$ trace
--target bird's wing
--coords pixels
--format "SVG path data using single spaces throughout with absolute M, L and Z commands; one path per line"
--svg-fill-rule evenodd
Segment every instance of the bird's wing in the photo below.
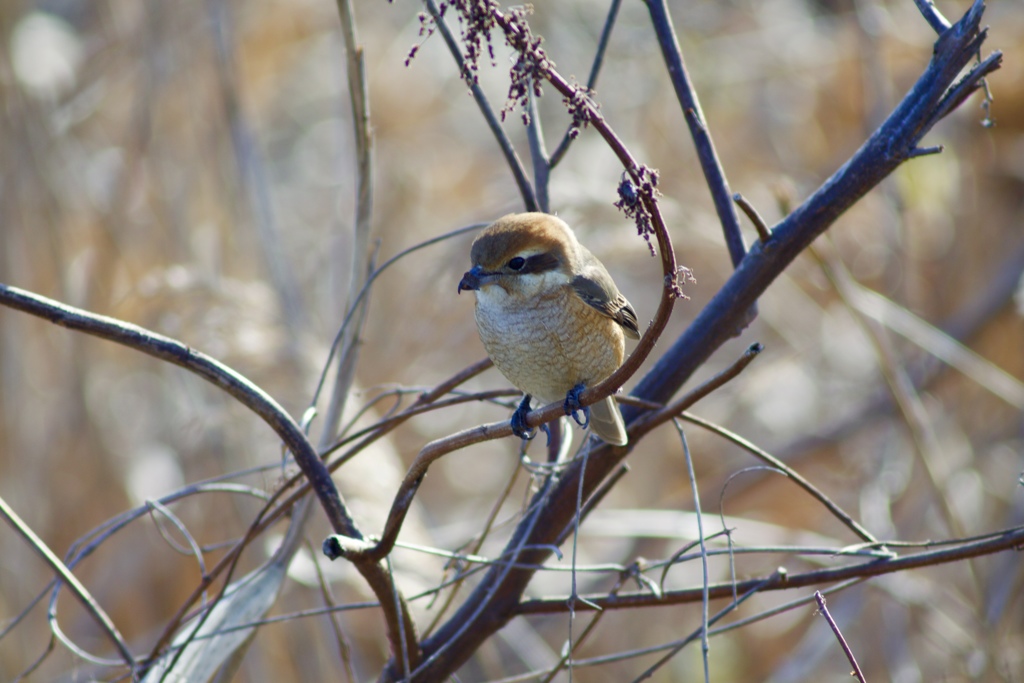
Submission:
M 626 335 L 638 340 L 640 336 L 636 312 L 622 294 L 618 292 L 609 274 L 603 268 L 599 269 L 592 267 L 581 274 L 574 277 L 571 283 L 574 291 L 584 302 L 612 319 L 622 327 Z

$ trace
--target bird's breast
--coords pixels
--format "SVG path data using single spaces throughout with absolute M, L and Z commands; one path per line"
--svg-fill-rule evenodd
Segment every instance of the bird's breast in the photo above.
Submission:
M 624 357 L 624 339 L 622 331 L 615 322 L 584 302 L 568 286 L 528 298 L 519 298 L 490 287 L 477 292 L 475 315 L 481 339 L 493 362 L 509 381 L 519 389 L 546 403 L 563 399 L 567 391 L 581 383 L 591 386 L 604 379 L 618 368 Z

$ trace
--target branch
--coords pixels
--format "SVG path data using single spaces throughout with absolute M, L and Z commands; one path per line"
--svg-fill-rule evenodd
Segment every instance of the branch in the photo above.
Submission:
M 663 404 L 741 325 L 747 310 L 767 288 L 804 249 L 835 222 L 839 216 L 910 157 L 917 144 L 937 121 L 934 117 L 956 77 L 980 49 L 986 32 L 979 30 L 982 2 L 977 0 L 970 11 L 938 40 L 930 63 L 913 88 L 883 124 L 855 154 L 807 200 L 774 228 L 769 243 L 755 243 L 736 271 L 634 390 L 634 395 Z M 1001 54 L 996 52 L 988 59 L 974 66 L 961 82 L 976 89 L 981 79 L 1001 64 Z
M 226 365 L 174 339 L 157 334 L 141 327 L 72 307 L 33 293 L 0 283 L 0 304 L 38 317 L 68 329 L 81 332 L 117 343 L 179 366 L 219 387 L 256 414 L 274 430 L 293 454 L 297 463 L 310 483 L 334 531 L 355 538 L 363 538 L 362 534 L 349 513 L 326 468 L 302 430 L 279 404 L 255 384 Z M 387 575 L 381 565 L 370 562 L 357 562 L 356 566 L 380 601 L 392 603 L 393 590 Z
M 534 171 L 534 186 L 539 210 L 546 213 L 550 212 L 549 186 L 551 166 L 550 158 L 546 149 L 538 104 L 538 97 L 531 92 L 529 99 L 529 121 L 526 127 L 531 159 Z
M 933 0 L 913 0 L 925 19 L 936 33 L 940 35 L 950 28 L 951 24 L 939 11 L 934 5 Z
M 830 627 L 853 668 L 853 672 L 861 683 L 865 683 L 865 679 L 852 650 L 847 643 L 834 619 L 832 617 L 827 608 L 824 596 L 817 590 L 814 595 L 819 608 L 819 612 L 823 615 Z
M 112 642 L 129 668 L 133 667 L 135 659 L 115 624 L 87 589 L 77 578 L 70 569 L 24 521 L 4 499 L 0 497 L 0 514 L 16 532 L 20 534 L 61 580 L 68 585 L 72 593 L 88 613 L 97 623 L 102 631 Z
M 540 210 L 536 195 L 521 161 L 516 151 L 475 78 L 467 78 L 468 68 L 460 49 L 438 8 L 434 0 L 424 0 L 435 26 L 440 32 L 459 69 L 460 73 L 469 87 L 470 91 L 502 152 L 513 175 L 527 211 L 536 211 Z
M 373 144 L 368 87 L 363 50 L 358 41 L 351 0 L 338 0 L 337 4 L 344 38 L 349 95 L 354 127 L 353 131 L 356 154 L 357 184 L 347 314 L 339 336 L 341 350 L 332 393 L 321 438 L 321 446 L 326 446 L 338 427 L 355 375 L 359 341 L 368 308 L 368 297 L 363 295 L 372 278 L 374 250 L 371 246 L 373 187 Z
M 353 229 L 354 234 L 349 295 L 348 317 L 354 315 L 353 325 L 343 325 L 341 351 L 334 385 L 320 442 L 321 447 L 326 447 L 334 437 L 341 419 L 355 376 L 361 334 L 369 303 L 367 293 L 374 276 L 374 249 L 371 245 L 373 194 L 373 142 L 368 81 L 366 77 L 363 50 L 357 36 L 352 0 L 336 0 L 345 43 L 348 86 L 354 125 L 354 140 L 356 151 L 357 181 L 356 206 Z M 404 670 L 414 668 L 419 658 L 415 628 L 404 598 L 389 579 L 391 574 L 378 565 L 366 563 L 358 566 L 380 602 L 386 625 L 386 633 L 393 653 L 400 653 Z
M 720 221 L 733 266 L 737 267 L 744 257 L 746 249 L 726 178 L 705 121 L 697 95 L 690 81 L 665 0 L 647 0 L 647 5 L 668 72 L 695 145 L 698 157 Z
M 1024 527 L 1017 527 L 982 539 L 961 544 L 955 547 L 932 550 L 892 559 L 874 559 L 848 566 L 823 569 L 796 574 L 786 573 L 771 579 L 763 578 L 709 585 L 709 599 L 731 599 L 735 594 L 745 592 L 762 584 L 760 590 L 773 591 L 816 586 L 856 578 L 874 577 L 929 566 L 953 563 L 966 559 L 1010 550 L 1019 551 L 1024 543 Z M 578 611 L 636 608 L 696 603 L 702 601 L 704 588 L 698 587 L 664 592 L 662 596 L 646 593 L 623 593 L 615 596 L 601 595 L 586 595 Z M 514 610 L 516 616 L 566 613 L 566 596 L 533 599 L 524 601 Z
M 176 340 L 116 319 L 87 312 L 27 291 L 0 283 L 0 304 L 30 314 L 66 328 L 118 343 L 183 368 L 219 387 L 256 414 L 275 431 L 295 457 L 297 463 L 311 483 L 332 525 L 338 532 L 362 536 L 347 510 L 326 468 L 297 424 L 277 402 L 252 382 L 224 364 Z
M 766 242 L 770 240 L 771 236 L 769 228 L 754 206 L 740 193 L 733 194 L 733 200 L 743 211 L 754 226 L 761 241 Z
M 706 359 L 738 330 L 758 297 L 798 254 L 860 198 L 908 158 L 934 122 L 933 116 L 956 78 L 980 48 L 986 34 L 978 29 L 982 5 L 979 0 L 963 19 L 939 39 L 929 66 L 903 102 L 852 158 L 809 199 L 775 228 L 768 243 L 755 243 L 726 284 L 633 391 L 636 397 L 664 404 Z M 492 568 L 454 616 L 423 644 L 423 680 L 435 680 L 455 670 L 479 644 L 513 617 L 533 570 Z M 544 523 L 516 529 L 505 550 L 529 547 L 527 551 L 507 555 L 511 561 L 540 564 L 550 555 L 546 548 L 575 515 L 575 494 L 579 486 L 580 468 L 576 465 L 569 467 L 543 502 Z M 544 77 L 574 104 L 582 103 L 589 124 L 596 127 L 636 181 L 639 168 L 599 115 L 578 98 L 575 90 L 549 66 Z M 598 445 L 590 454 L 583 489 L 588 496 L 628 453 L 632 445 L 620 448 Z M 656 338 L 665 304 L 665 292 L 658 317 L 624 367 L 605 382 L 583 393 L 591 402 L 610 385 L 623 381 L 636 367 L 627 367 L 640 353 L 646 358 L 645 342 Z M 974 67 L 962 83 L 976 84 L 1001 63 L 998 54 Z M 513 45 L 520 27 L 495 10 L 496 21 Z M 655 202 L 644 196 L 644 206 L 650 208 L 660 244 L 663 228 Z M 559 410 L 551 407 L 530 414 L 544 419 L 528 422 L 532 426 L 556 416 Z M 626 407 L 627 425 L 637 419 L 638 409 Z M 394 679 L 397 672 L 389 667 L 384 677 Z M 466 620 L 472 620 L 472 628 L 464 629 Z M 663 266 L 667 256 L 662 245 Z M 731 596 L 733 585 L 725 587 Z
M 623 0 L 612 0 L 602 31 L 585 88 L 589 91 L 594 91 L 610 38 L 621 4 Z M 562 140 L 550 156 L 549 167 L 554 168 L 563 159 L 576 135 L 577 129 L 571 124 L 564 134 Z

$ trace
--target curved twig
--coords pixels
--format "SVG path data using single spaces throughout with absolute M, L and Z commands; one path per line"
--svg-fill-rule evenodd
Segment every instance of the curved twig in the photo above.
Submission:
M 276 401 L 248 379 L 222 363 L 178 341 L 125 322 L 87 312 L 20 289 L 0 284 L 0 304 L 31 314 L 61 326 L 115 342 L 184 368 L 221 388 L 264 420 L 278 435 L 292 453 L 318 498 L 333 529 L 337 532 L 353 538 L 362 538 L 362 534 L 343 503 L 326 467 L 300 428 Z M 390 582 L 383 568 L 377 563 L 356 561 L 355 566 L 381 602 L 393 600 Z M 251 531 L 235 548 L 243 547 L 251 538 Z M 399 634 L 398 624 L 389 624 L 389 632 Z
M 878 543 L 878 539 L 863 527 L 847 513 L 809 481 L 783 462 L 745 439 L 715 424 L 688 413 L 683 413 L 680 418 L 702 427 L 731 441 L 749 452 L 791 480 L 826 507 L 831 514 L 865 542 L 872 543 Z
M 275 431 L 295 457 L 297 463 L 311 483 L 333 527 L 340 532 L 362 536 L 340 497 L 328 472 L 299 426 L 275 400 L 255 384 L 228 366 L 176 340 L 135 325 L 75 308 L 33 293 L 0 283 L 0 304 L 35 316 L 69 329 L 112 341 L 183 368 L 219 387 L 257 415 Z
M 22 536 L 70 589 L 72 593 L 97 623 L 119 652 L 123 660 L 130 668 L 134 667 L 135 659 L 124 639 L 111 619 L 85 587 L 70 570 L 48 547 L 6 502 L 3 498 L 0 498 L 0 513 L 12 528 Z M 54 628 L 54 634 L 59 633 Z

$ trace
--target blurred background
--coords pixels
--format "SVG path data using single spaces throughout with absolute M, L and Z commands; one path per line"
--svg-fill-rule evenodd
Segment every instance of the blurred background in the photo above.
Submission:
M 0 281 L 152 329 L 212 355 L 255 381 L 298 418 L 309 405 L 348 296 L 356 175 L 344 55 L 337 6 L 325 0 L 215 0 L 193 3 L 4 0 L 0 10 Z M 1024 79 L 1024 4 L 996 1 L 983 19 L 992 28 L 984 52 L 1004 50 L 1005 66 L 990 79 L 992 128 L 977 95 L 924 139 L 945 152 L 909 162 L 838 221 L 761 299 L 759 319 L 713 356 L 694 382 L 723 369 L 756 340 L 767 349 L 745 373 L 693 409 L 788 461 L 881 538 L 915 541 L 972 535 L 1024 523 L 1022 385 L 1024 378 Z M 195 482 L 264 465 L 233 480 L 270 492 L 282 481 L 280 443 L 266 426 L 219 391 L 187 373 L 137 353 L 0 307 L 0 495 L 59 556 L 112 517 Z M 910 0 L 788 0 L 708 2 L 670 2 L 684 56 L 733 192 L 743 192 L 771 225 L 831 175 L 891 111 L 928 63 L 935 36 Z M 365 3 L 355 7 L 369 82 L 375 152 L 373 225 L 381 260 L 423 240 L 524 208 L 508 169 L 439 35 L 421 37 L 417 3 Z M 1019 681 L 1024 674 L 1024 576 L 1018 556 L 1005 555 L 879 578 L 829 598 L 829 606 L 871 681 Z M 718 223 L 642 2 L 625 2 L 596 89 L 602 113 L 638 160 L 660 171 L 661 207 L 672 229 L 678 260 L 695 274 L 658 348 L 665 350 L 732 272 Z M 418 252 L 383 274 L 373 289 L 351 409 L 394 387 L 428 387 L 485 356 L 472 320 L 472 299 L 455 293 L 468 259 L 470 233 Z M 631 469 L 581 532 L 580 564 L 667 557 L 692 539 L 693 502 L 678 435 L 667 427 L 641 442 L 628 460 Z M 844 546 L 857 540 L 780 475 L 741 471 L 758 463 L 739 448 L 687 426 L 707 527 L 718 531 L 723 512 L 738 544 Z M 144 652 L 202 575 L 195 561 L 174 550 L 164 518 L 146 515 L 111 537 L 75 569 L 138 653 Z M 622 168 L 595 132 L 584 130 L 552 177 L 551 204 L 609 269 L 645 325 L 660 296 L 661 264 L 613 205 Z M 849 665 L 812 605 L 712 638 L 710 660 L 714 681 L 849 681 Z M 433 468 L 402 540 L 454 550 L 471 539 L 520 465 L 511 438 L 453 453 Z M 506 407 L 472 403 L 415 419 L 338 472 L 339 485 L 367 531 L 378 531 L 404 469 L 426 441 L 509 414 Z M 53 577 L 21 538 L 2 525 L 0 542 L 0 680 L 12 680 L 49 649 L 46 601 L 30 607 Z M 342 679 L 337 645 L 325 616 L 292 619 L 261 628 L 237 681 Z M 516 619 L 462 670 L 463 681 L 494 680 L 554 663 L 568 634 L 566 617 Z M 561 74 L 585 82 L 608 4 L 571 0 L 536 4 L 530 23 Z M 700 627 L 700 605 L 609 613 L 578 656 L 609 654 L 679 639 Z M 261 508 L 258 495 L 211 493 L 185 497 L 171 507 L 214 561 Z M 358 680 L 374 678 L 388 653 L 377 611 L 341 615 Z M 29 680 L 113 680 L 117 675 L 58 643 Z M 309 552 L 295 563 L 274 615 L 322 605 Z M 83 649 L 110 657 L 109 644 L 66 591 L 56 605 L 63 631 Z M 737 556 L 739 579 L 841 563 L 782 552 Z M 441 560 L 399 550 L 400 586 L 410 596 L 441 582 Z M 494 63 L 481 62 L 480 83 L 499 110 L 508 90 L 508 50 L 496 41 Z M 483 553 L 499 550 L 531 487 L 520 472 Z M 629 681 L 653 661 L 651 656 L 577 670 L 581 681 Z M 557 146 L 570 120 L 550 88 L 539 104 L 549 150 Z M 340 603 L 372 599 L 359 577 L 339 564 L 325 567 Z M 693 644 L 654 676 L 659 682 L 700 678 L 700 647 Z M 887 382 L 905 375 L 915 382 L 910 421 L 895 408 Z M 822 262 L 881 296 L 840 297 Z M 814 591 L 765 594 L 741 607 L 737 620 Z M 567 594 L 565 573 L 538 576 L 531 594 Z M 700 586 L 699 562 L 672 570 L 669 587 Z M 525 161 L 529 153 L 518 111 L 503 123 Z M 279 528 L 245 555 L 243 570 L 263 562 Z M 492 369 L 466 385 L 471 391 L 508 386 Z M 608 591 L 616 575 L 582 576 L 581 591 Z M 328 530 L 317 510 L 308 535 L 316 549 Z M 970 3 L 936 2 L 953 21 Z M 716 559 L 711 580 L 728 581 L 729 561 Z M 421 625 L 438 606 L 414 603 Z

